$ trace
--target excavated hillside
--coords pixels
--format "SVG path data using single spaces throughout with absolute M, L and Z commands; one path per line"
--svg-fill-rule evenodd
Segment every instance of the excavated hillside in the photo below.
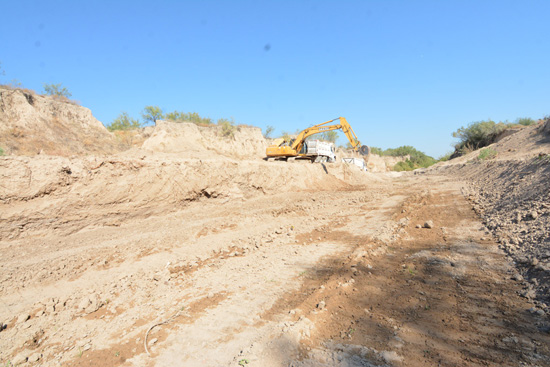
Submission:
M 43 96 L 18 89 L 8 89 L 0 87 L 0 145 L 7 154 L 33 156 L 39 154 L 59 155 L 64 156 L 94 154 L 110 154 L 120 151 L 124 148 L 114 135 L 106 130 L 102 123 L 93 117 L 92 112 L 86 108 L 73 103 L 62 101 L 50 96 Z
M 478 158 L 480 151 L 475 151 L 465 156 L 431 168 L 433 174 L 447 174 L 458 177 L 466 182 L 463 192 L 472 203 L 476 211 L 512 261 L 516 264 L 517 272 L 514 277 L 523 284 L 522 296 L 535 300 L 544 308 L 550 304 L 550 118 L 541 124 L 523 128 L 484 149 L 490 149 L 496 153 L 496 157 L 488 160 L 482 160 Z
M 385 160 L 369 160 L 369 173 L 341 162 L 326 164 L 267 162 L 262 159 L 267 143 L 257 128 L 239 127 L 229 137 L 220 127 L 160 121 L 125 142 L 107 131 L 85 108 L 22 92 L 1 90 L 0 141 L 9 155 L 0 158 L 0 364 L 8 366 L 264 366 L 550 366 L 550 322 L 548 318 L 548 251 L 550 159 L 550 123 L 521 130 L 492 145 L 497 157 L 486 161 L 478 159 L 479 152 L 429 169 L 408 173 L 388 172 Z

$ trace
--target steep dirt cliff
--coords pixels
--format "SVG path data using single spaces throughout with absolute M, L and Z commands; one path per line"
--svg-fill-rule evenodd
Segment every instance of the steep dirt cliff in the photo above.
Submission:
M 39 154 L 62 155 L 60 156 L 95 154 L 112 154 L 124 148 L 112 133 L 108 132 L 101 122 L 94 117 L 89 109 L 66 101 L 59 100 L 49 96 L 42 96 L 21 90 L 0 88 L 0 147 L 8 154 L 32 156 Z

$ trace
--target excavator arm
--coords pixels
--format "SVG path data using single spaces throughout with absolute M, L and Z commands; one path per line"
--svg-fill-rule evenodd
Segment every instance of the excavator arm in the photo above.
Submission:
M 341 129 L 344 133 L 348 139 L 354 150 L 359 152 L 365 155 L 369 151 L 368 147 L 364 146 L 362 147 L 360 142 L 357 137 L 352 128 L 344 117 L 341 117 L 321 123 L 308 128 L 300 132 L 294 141 L 291 146 L 296 152 L 300 151 L 304 143 L 306 138 L 310 136 L 318 133 Z M 340 124 L 329 125 L 330 123 L 339 120 Z

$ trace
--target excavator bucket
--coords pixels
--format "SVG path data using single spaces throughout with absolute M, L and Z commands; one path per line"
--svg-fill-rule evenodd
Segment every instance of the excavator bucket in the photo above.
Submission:
M 360 154 L 364 155 L 365 156 L 371 155 L 370 154 L 370 147 L 365 145 L 361 146 L 359 150 Z

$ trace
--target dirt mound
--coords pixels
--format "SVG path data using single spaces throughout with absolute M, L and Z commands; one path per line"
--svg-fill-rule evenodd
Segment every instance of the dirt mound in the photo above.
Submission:
M 181 158 L 163 154 L 155 154 L 136 158 L 120 156 L 102 159 L 96 157 L 74 158 L 39 156 L 33 158 L 8 156 L 0 158 L 0 177 L 2 184 L 0 195 L 3 225 L 0 229 L 0 238 L 13 238 L 36 231 L 59 231 L 63 228 L 70 232 L 92 225 L 107 225 L 135 217 L 142 218 L 181 209 L 190 202 L 203 199 L 240 200 L 260 194 L 301 190 L 342 190 L 354 185 L 380 180 L 348 165 L 290 164 L 283 162 L 246 161 L 239 162 L 221 158 L 196 160 Z
M 226 157 L 244 159 L 261 158 L 265 157 L 265 150 L 267 143 L 263 136 L 260 128 L 239 126 L 235 128 L 232 135 L 224 136 L 222 127 L 217 125 L 207 126 L 202 126 L 192 123 L 181 123 L 158 120 L 151 135 L 142 145 L 143 150 L 170 153 L 176 153 L 181 157 L 204 159 L 222 155 Z
M 88 108 L 57 100 L 52 97 L 42 96 L 23 91 L 0 88 L 0 146 L 8 154 L 33 156 L 41 153 L 66 156 L 75 154 L 80 155 L 93 153 L 98 154 L 109 154 L 122 150 L 113 134 L 109 133 L 100 121 L 96 120 Z

